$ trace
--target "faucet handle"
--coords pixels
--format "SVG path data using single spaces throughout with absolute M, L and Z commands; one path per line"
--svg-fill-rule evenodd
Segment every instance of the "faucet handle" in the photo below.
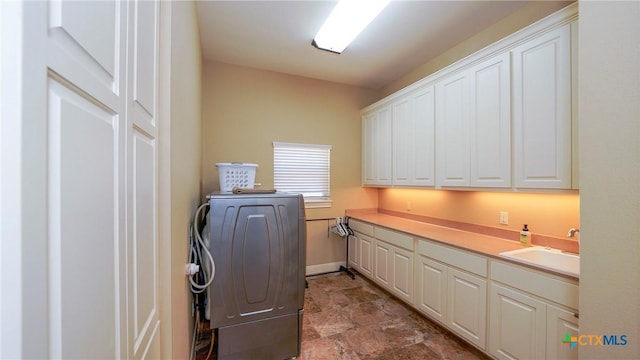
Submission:
M 567 237 L 572 237 L 576 234 L 575 233 L 580 231 L 580 230 L 575 228 L 571 228 L 571 230 L 570 228 L 567 234 Z

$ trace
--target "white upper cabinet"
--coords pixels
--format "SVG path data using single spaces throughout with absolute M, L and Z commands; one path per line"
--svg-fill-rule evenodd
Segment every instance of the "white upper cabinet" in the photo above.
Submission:
M 375 110 L 363 116 L 362 124 L 363 130 L 363 185 L 392 185 L 392 133 L 391 112 L 390 107 L 386 106 L 385 107 Z
M 434 128 L 435 115 L 434 94 L 434 87 L 429 85 L 418 88 L 393 103 L 393 185 L 430 186 L 435 185 L 434 172 L 435 141 Z
M 570 23 L 556 29 L 514 48 L 511 53 L 513 61 L 513 95 L 514 185 L 521 188 L 571 188 L 571 149 L 572 145 L 571 106 L 571 33 Z
M 469 79 L 466 72 L 460 72 L 447 77 L 436 84 L 436 174 L 438 186 L 469 186 L 470 182 L 469 129 L 470 110 L 469 101 Z
M 577 50 L 577 8 L 574 4 L 433 74 L 363 110 L 363 184 L 382 186 L 432 186 L 440 188 L 578 189 L 576 88 Z
M 510 78 L 509 53 L 505 53 L 482 63 L 472 68 L 469 73 L 470 121 L 470 185 L 476 187 L 511 187 L 511 133 Z
M 510 114 L 510 80 L 509 53 L 504 53 L 476 65 L 465 71 L 446 78 L 436 85 L 437 177 L 439 186 L 510 187 L 511 183 Z

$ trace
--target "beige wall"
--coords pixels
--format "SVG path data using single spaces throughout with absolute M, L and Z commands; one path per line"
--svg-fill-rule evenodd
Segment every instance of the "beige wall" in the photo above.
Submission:
M 159 221 L 161 290 L 160 297 L 162 358 L 188 359 L 191 348 L 191 338 L 193 330 L 193 319 L 191 315 L 191 295 L 187 278 L 184 272 L 188 257 L 188 241 L 189 225 L 195 211 L 201 200 L 200 180 L 201 146 L 200 140 L 201 122 L 201 54 L 199 33 L 194 1 L 162 3 L 163 30 L 167 32 L 161 39 L 161 58 L 171 58 L 160 70 L 161 87 L 160 102 L 161 113 L 169 114 L 160 125 L 160 162 L 159 167 L 160 185 Z
M 520 230 L 523 224 L 527 223 L 531 231 L 535 234 L 559 237 L 566 237 L 567 232 L 570 228 L 579 226 L 579 197 L 578 193 L 566 194 L 524 193 L 436 190 L 404 189 L 381 189 L 379 193 L 379 208 L 426 216 L 458 221 L 511 230 Z M 508 211 L 509 225 L 499 225 L 499 211 Z M 408 204 L 412 210 L 407 210 Z
M 361 121 L 359 109 L 375 101 L 375 91 L 356 87 L 215 62 L 205 62 L 203 67 L 202 94 L 202 184 L 204 194 L 219 190 L 218 172 L 215 164 L 219 162 L 242 162 L 259 164 L 255 179 L 264 189 L 273 188 L 273 141 L 324 144 L 332 145 L 331 158 L 331 195 L 334 204 L 331 208 L 307 210 L 307 218 L 342 216 L 346 208 L 376 207 L 377 203 L 377 190 L 361 188 Z M 334 238 L 326 239 L 326 233 L 316 229 L 326 225 L 312 224 L 309 229 L 307 265 L 313 265 L 344 260 L 344 242 Z
M 534 1 L 505 18 L 470 38 L 460 43 L 431 60 L 417 67 L 406 74 L 399 79 L 389 84 L 380 90 L 380 98 L 387 96 L 409 85 L 414 82 L 431 74 L 463 58 L 470 55 L 495 42 L 541 19 L 550 14 L 573 3 L 573 1 Z
M 580 293 L 580 334 L 627 335 L 627 346 L 579 346 L 579 354 L 581 359 L 640 359 L 640 134 L 640 5 L 637 1 L 620 2 L 580 1 L 579 6 L 579 59 L 580 63 L 579 76 L 580 151 L 582 238 Z

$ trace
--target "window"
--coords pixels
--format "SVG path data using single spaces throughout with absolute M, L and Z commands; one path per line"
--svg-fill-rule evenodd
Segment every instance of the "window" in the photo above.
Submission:
M 306 144 L 273 142 L 274 152 L 274 186 L 278 191 L 304 194 L 306 208 L 317 207 L 331 207 L 330 192 L 330 157 L 331 145 L 325 145 Z

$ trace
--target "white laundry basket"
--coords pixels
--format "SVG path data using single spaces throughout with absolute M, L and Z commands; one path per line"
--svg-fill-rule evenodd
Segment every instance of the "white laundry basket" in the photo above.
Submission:
M 236 162 L 232 163 L 216 163 L 216 167 L 218 168 L 220 185 L 220 191 L 224 193 L 231 193 L 234 187 L 243 188 L 254 188 L 255 176 L 257 164 L 243 163 Z

